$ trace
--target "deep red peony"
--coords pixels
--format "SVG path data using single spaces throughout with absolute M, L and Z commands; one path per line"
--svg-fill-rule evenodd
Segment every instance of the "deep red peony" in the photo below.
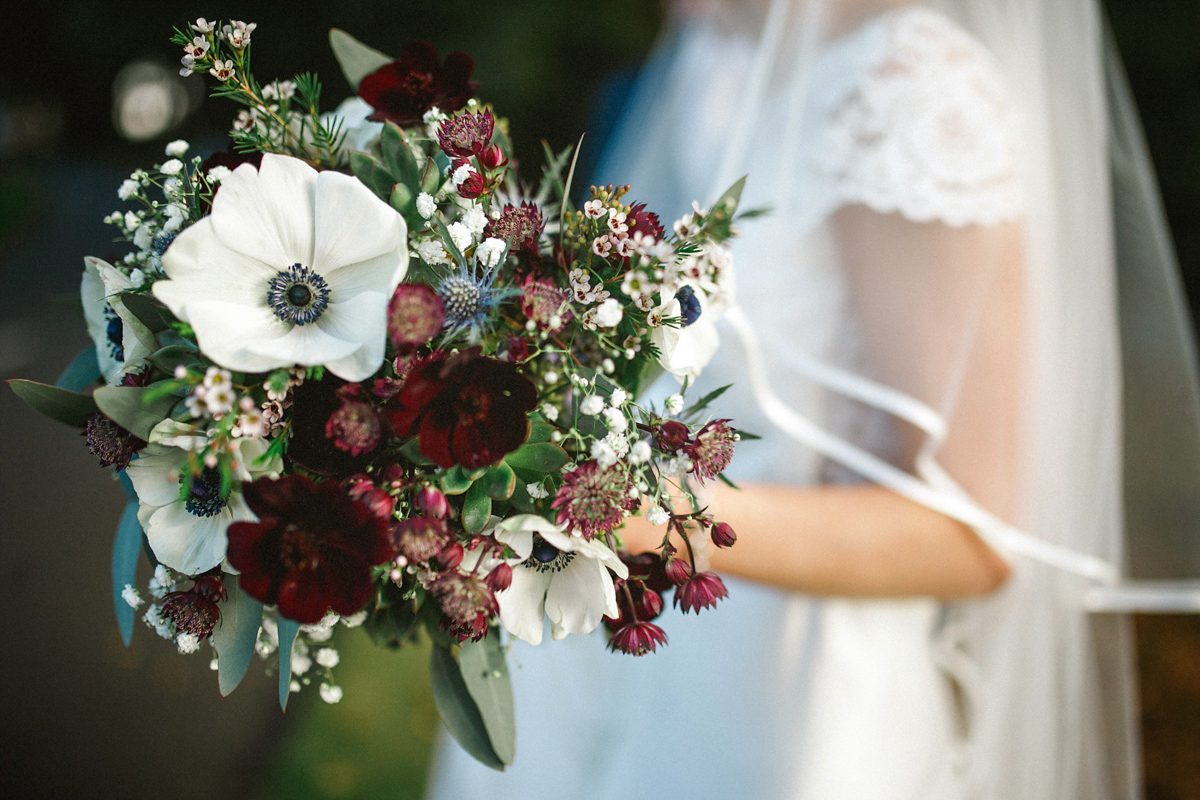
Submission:
M 475 66 L 471 56 L 460 50 L 449 54 L 443 63 L 439 61 L 435 47 L 427 41 L 414 41 L 404 46 L 400 58 L 363 77 L 358 88 L 359 96 L 376 110 L 368 119 L 379 122 L 390 121 L 399 125 L 405 125 L 421 121 L 425 112 L 435 106 L 445 114 L 461 108 L 479 89 L 479 83 L 469 80 Z
M 537 388 L 511 363 L 481 356 L 479 347 L 472 347 L 453 355 L 438 353 L 413 371 L 388 406 L 389 422 L 397 436 L 417 435 L 421 453 L 439 466 L 447 468 L 457 464 L 472 470 L 490 465 L 520 446 L 527 438 L 529 427 L 527 414 L 537 406 Z
M 275 480 L 264 478 L 243 485 L 243 497 L 260 521 L 256 522 L 235 522 L 228 527 L 228 559 L 231 565 L 240 572 L 240 584 L 247 593 L 265 604 L 276 604 L 282 616 L 307 625 L 319 622 L 329 608 L 345 616 L 359 611 L 372 594 L 371 568 L 393 556 L 385 522 L 368 505 L 351 498 L 343 487 L 332 481 L 318 483 L 297 474 Z

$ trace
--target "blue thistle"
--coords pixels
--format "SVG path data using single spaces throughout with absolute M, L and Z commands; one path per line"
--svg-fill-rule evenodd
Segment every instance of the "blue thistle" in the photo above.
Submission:
M 466 332 L 470 344 L 478 343 L 493 326 L 493 316 L 503 301 L 520 294 L 516 287 L 496 287 L 497 268 L 485 268 L 477 273 L 475 269 L 464 265 L 444 278 L 436 289 L 445 309 L 445 334 L 447 339 L 452 339 Z

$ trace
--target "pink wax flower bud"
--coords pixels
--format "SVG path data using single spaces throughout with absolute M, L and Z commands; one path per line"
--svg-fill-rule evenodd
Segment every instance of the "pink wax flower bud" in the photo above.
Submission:
M 449 511 L 449 505 L 445 494 L 431 486 L 424 486 L 419 490 L 414 498 L 414 505 L 426 515 L 440 519 L 444 519 Z
M 442 550 L 438 557 L 438 561 L 444 568 L 448 570 L 457 568 L 462 561 L 465 553 L 463 546 L 459 542 L 454 542 Z
M 495 170 L 507 164 L 508 160 L 500 146 L 495 144 L 491 144 L 484 148 L 477 156 L 481 166 L 488 170 Z
M 662 452 L 672 455 L 676 455 L 690 443 L 690 432 L 687 426 L 677 421 L 669 420 L 664 422 L 654 430 L 655 443 Z
M 666 575 L 673 585 L 678 586 L 686 582 L 692 576 L 692 569 L 690 565 L 686 560 L 674 557 L 669 559 L 665 567 Z
M 721 522 L 713 526 L 710 534 L 713 542 L 717 547 L 727 548 L 733 545 L 736 541 L 736 535 L 729 523 Z
M 507 589 L 511 586 L 513 575 L 513 571 L 510 565 L 502 562 L 493 569 L 488 575 L 485 580 L 489 588 L 494 592 L 499 592 Z
M 658 645 L 667 643 L 667 636 L 663 630 L 650 622 L 640 621 L 635 621 L 618 628 L 612 635 L 609 642 L 610 649 L 615 652 L 619 651 L 636 656 L 640 656 L 656 650 Z
M 727 590 L 719 576 L 711 572 L 699 572 L 677 587 L 673 603 L 685 613 L 692 611 L 698 611 L 703 608 L 715 607 L 719 600 L 728 596 Z

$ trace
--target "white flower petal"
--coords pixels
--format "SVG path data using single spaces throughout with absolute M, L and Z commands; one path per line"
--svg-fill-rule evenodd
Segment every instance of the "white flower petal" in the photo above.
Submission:
M 95 346 L 99 368 L 108 384 L 114 383 L 119 375 L 123 364 L 114 358 L 111 345 L 107 333 L 108 318 L 105 313 L 107 306 L 104 285 L 95 266 L 89 260 L 85 260 L 85 268 L 81 281 L 80 292 L 87 330 Z
M 318 173 L 316 182 L 314 219 L 316 228 L 312 262 L 304 262 L 323 275 L 341 267 L 367 262 L 384 255 L 405 256 L 400 268 L 400 278 L 407 262 L 406 251 L 407 230 L 404 220 L 397 212 L 354 177 L 333 171 Z M 353 209 L 354 213 L 346 214 L 346 209 Z
M 388 299 L 404 277 L 408 261 L 407 248 L 400 250 L 394 250 L 364 261 L 336 268 L 325 275 L 330 289 L 330 303 L 343 302 L 345 298 L 364 292 L 383 292 L 385 288 Z
M 171 481 L 167 475 L 182 464 L 185 455 L 183 451 L 172 448 L 164 453 L 151 453 L 152 448 L 148 448 L 128 465 L 126 473 L 134 485 L 134 489 L 142 508 L 156 508 L 178 501 L 180 496 L 180 485 L 178 480 Z
M 212 217 L 206 217 L 178 235 L 162 256 L 163 267 L 170 280 L 156 282 L 153 287 L 154 294 L 178 316 L 184 318 L 181 313 L 186 305 L 194 301 L 217 298 L 242 305 L 257 305 L 265 307 L 269 282 L 284 265 L 268 264 L 226 246 L 214 232 Z
M 377 292 L 363 292 L 338 303 L 332 303 L 315 324 L 306 327 L 316 327 L 337 341 L 349 343 L 353 348 L 341 356 L 330 356 L 318 363 L 324 363 L 331 372 L 347 381 L 360 381 L 366 379 L 382 365 L 387 333 L 387 322 L 386 313 L 388 298 Z
M 574 541 L 574 551 L 590 559 L 599 562 L 614 572 L 619 577 L 623 579 L 628 578 L 628 568 L 613 550 L 598 540 L 594 539 L 590 541 L 577 537 L 572 537 Z
M 606 569 L 599 563 L 578 554 L 565 568 L 555 574 L 545 597 L 545 613 L 551 623 L 552 637 L 557 640 L 569 634 L 588 634 L 599 625 L 604 615 L 616 616 L 618 612 L 613 585 Z
M 513 570 L 512 582 L 508 589 L 496 593 L 501 622 L 509 633 L 532 645 L 540 644 L 543 634 L 543 615 L 544 601 L 551 575 L 528 568 L 518 567 Z
M 277 269 L 283 269 L 295 263 L 312 267 L 314 251 L 314 210 L 318 172 L 299 159 L 266 153 L 257 171 L 250 163 L 241 165 L 222 181 L 220 190 L 214 198 L 211 217 L 214 230 L 223 245 Z
M 345 358 L 360 348 L 359 343 L 339 338 L 329 334 L 316 324 L 293 326 L 282 336 L 268 339 L 253 340 L 246 343 L 246 352 L 270 360 L 271 368 L 294 364 L 309 366 L 323 364 Z M 201 342 L 201 348 L 216 360 L 218 359 Z
M 196 516 L 187 511 L 183 503 L 177 502 L 163 507 L 154 512 L 145 528 L 147 539 L 156 558 L 167 567 L 189 575 L 196 575 L 218 565 L 224 557 L 227 543 L 225 528 L 232 520 L 231 515 L 224 511 L 211 517 Z
M 283 358 L 260 352 L 257 348 L 283 338 L 295 327 L 278 319 L 270 309 L 247 306 L 218 300 L 204 300 L 189 304 L 187 320 L 194 328 L 201 351 L 216 363 L 228 369 L 247 372 L 264 372 L 274 368 L 290 366 L 298 362 L 289 357 Z M 160 283 L 155 285 L 155 295 L 159 294 Z

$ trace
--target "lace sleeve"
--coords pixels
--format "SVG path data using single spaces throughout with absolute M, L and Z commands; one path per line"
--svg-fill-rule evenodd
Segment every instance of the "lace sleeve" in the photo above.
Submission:
M 915 221 L 940 221 L 956 227 L 972 223 L 993 224 L 1020 216 L 1024 210 L 1016 117 L 1002 73 L 983 46 L 944 17 L 929 11 L 911 9 L 883 16 L 839 44 L 826 61 L 825 86 L 815 106 L 817 139 L 809 169 L 828 209 L 857 202 L 882 213 L 897 212 Z

